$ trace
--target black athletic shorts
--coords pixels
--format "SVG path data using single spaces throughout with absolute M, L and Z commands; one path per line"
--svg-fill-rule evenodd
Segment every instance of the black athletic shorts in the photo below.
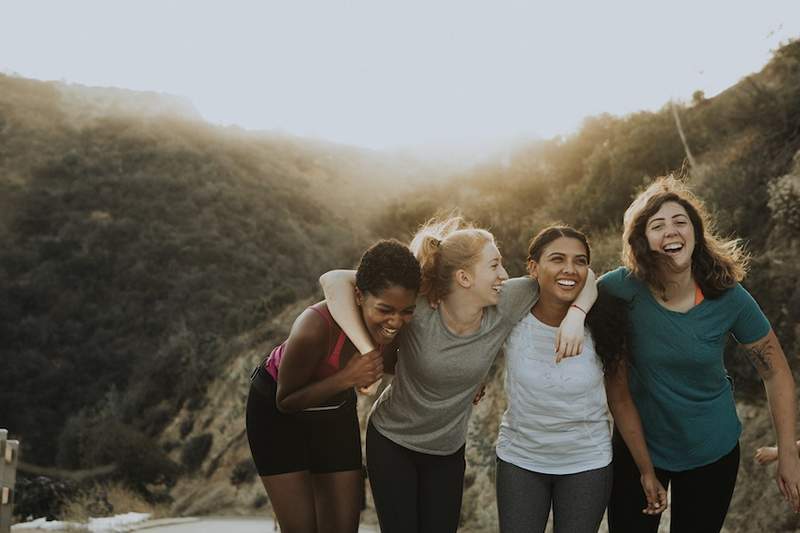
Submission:
M 362 469 L 361 441 L 356 406 L 356 395 L 352 389 L 342 396 L 341 405 L 315 410 L 308 410 L 292 414 L 282 413 L 277 409 L 276 398 L 277 384 L 261 364 L 253 375 L 247 401 L 246 414 L 246 427 L 251 453 L 260 476 L 303 471 L 314 473 L 327 473 Z

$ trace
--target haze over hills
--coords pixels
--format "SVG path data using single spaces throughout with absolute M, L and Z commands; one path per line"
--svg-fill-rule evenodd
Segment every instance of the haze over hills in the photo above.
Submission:
M 119 478 L 138 491 L 170 500 L 176 514 L 228 511 L 252 512 L 266 503 L 247 456 L 242 419 L 248 371 L 265 349 L 281 339 L 294 315 L 316 297 L 316 278 L 323 270 L 354 264 L 362 248 L 378 235 L 404 238 L 428 216 L 455 208 L 496 232 L 512 274 L 521 274 L 526 240 L 542 225 L 558 219 L 588 230 L 594 244 L 593 266 L 600 271 L 617 264 L 621 215 L 635 191 L 652 177 L 683 168 L 687 156 L 671 107 L 619 117 L 605 115 L 589 118 L 575 135 L 510 147 L 504 158 L 487 160 L 469 169 L 418 158 L 203 123 L 182 101 L 118 90 L 90 89 L 0 75 L 0 338 L 0 355 L 8 370 L 0 374 L 0 423 L 21 439 L 28 461 L 74 468 L 117 462 Z M 695 163 L 688 171 L 690 182 L 716 213 L 721 231 L 744 238 L 755 260 L 747 284 L 764 308 L 789 355 L 798 353 L 800 305 L 800 154 L 800 41 L 781 48 L 767 67 L 716 97 L 675 104 Z M 472 418 L 463 530 L 494 531 L 491 455 L 502 406 L 502 363 L 495 371 L 489 399 Z M 746 463 L 728 524 L 733 530 L 789 531 L 796 527 L 767 476 Z M 727 355 L 748 429 L 742 449 L 770 442 L 763 393 L 752 369 L 731 349 Z M 133 111 L 118 102 L 134 97 Z

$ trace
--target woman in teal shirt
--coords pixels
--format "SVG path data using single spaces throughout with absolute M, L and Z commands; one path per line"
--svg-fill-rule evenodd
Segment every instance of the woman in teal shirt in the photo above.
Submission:
M 737 417 L 731 384 L 723 364 L 723 350 L 729 333 L 742 345 L 765 384 L 779 446 L 778 486 L 795 511 L 800 510 L 800 464 L 794 443 L 795 421 L 795 385 L 783 351 L 759 305 L 740 284 L 746 272 L 746 259 L 737 242 L 720 240 L 711 230 L 707 214 L 700 201 L 679 182 L 671 178 L 661 178 L 638 196 L 625 213 L 622 256 L 626 265 L 604 275 L 599 281 L 600 289 L 629 302 L 632 331 L 632 360 L 628 373 L 630 389 L 642 419 L 647 445 L 662 485 L 672 484 L 671 531 L 718 532 L 722 527 L 736 481 L 741 425 Z M 657 532 L 660 517 L 641 514 L 646 502 L 640 486 L 638 473 L 621 438 L 615 438 L 614 463 L 614 486 L 609 507 L 610 532 Z

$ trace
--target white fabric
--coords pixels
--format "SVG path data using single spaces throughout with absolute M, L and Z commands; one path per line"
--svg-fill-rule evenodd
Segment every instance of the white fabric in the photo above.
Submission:
M 604 467 L 612 461 L 610 418 L 607 405 L 602 364 L 595 352 L 591 337 L 587 328 L 583 351 L 581 355 L 555 363 L 554 344 L 557 328 L 546 325 L 529 313 L 515 326 L 504 346 L 507 364 L 506 387 L 508 406 L 501 423 L 496 451 L 499 458 L 527 470 L 548 474 L 570 474 Z

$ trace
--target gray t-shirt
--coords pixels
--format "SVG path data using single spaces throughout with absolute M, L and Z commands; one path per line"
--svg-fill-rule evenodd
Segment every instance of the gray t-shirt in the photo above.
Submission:
M 532 278 L 514 278 L 503 284 L 498 305 L 485 308 L 479 330 L 467 336 L 458 336 L 450 332 L 444 324 L 440 310 L 433 310 L 423 297 L 418 300 L 414 318 L 401 333 L 400 345 L 394 380 L 377 401 L 371 416 L 372 423 L 381 434 L 394 442 L 411 450 L 434 455 L 448 455 L 454 453 L 465 443 L 468 421 L 474 396 L 487 374 L 495 357 L 506 338 L 517 323 L 532 307 L 538 296 L 538 284 Z

